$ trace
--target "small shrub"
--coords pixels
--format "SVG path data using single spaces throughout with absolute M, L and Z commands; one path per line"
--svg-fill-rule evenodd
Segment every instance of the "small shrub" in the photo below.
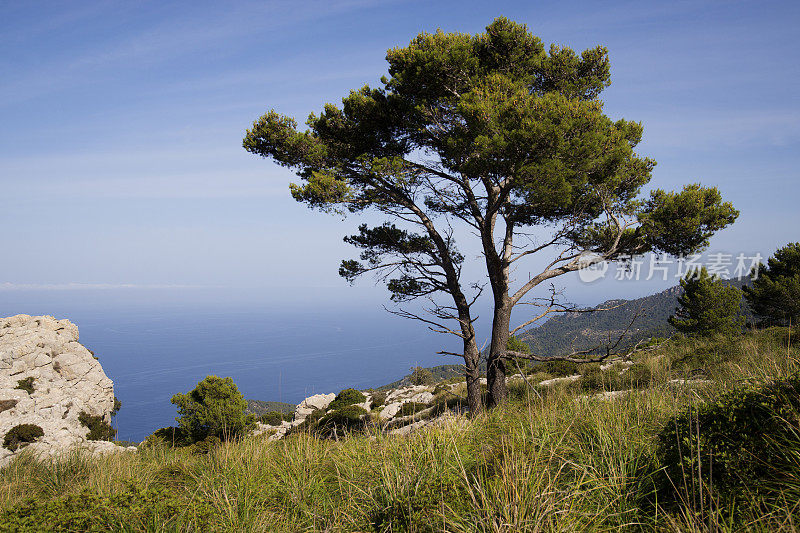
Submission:
M 371 397 L 371 408 L 374 409 L 378 407 L 383 406 L 385 402 L 388 395 L 386 392 L 374 392 Z
M 433 391 L 434 396 L 436 396 L 442 394 L 450 393 L 451 391 L 450 387 L 445 384 L 441 383 L 440 383 L 435 386 L 435 387 Z
M 647 365 L 640 363 L 636 363 L 628 368 L 625 372 L 620 374 L 620 381 L 624 389 L 625 388 L 630 388 L 639 389 L 649 387 L 652 381 L 652 372 Z
M 585 364 L 581 369 L 581 375 L 580 386 L 583 391 L 591 392 L 600 391 L 612 391 L 619 388 L 619 375 L 617 371 L 612 368 L 605 371 L 601 369 L 599 364 Z
M 212 505 L 197 495 L 184 496 L 167 484 L 160 483 L 144 488 L 132 482 L 126 482 L 125 489 L 113 495 L 102 495 L 86 490 L 80 493 L 69 494 L 52 499 L 30 498 L 0 513 L 0 530 L 19 532 L 62 531 L 138 531 L 156 529 L 161 530 L 165 527 L 152 524 L 169 524 L 170 531 L 196 531 L 198 524 L 205 524 L 211 520 L 213 513 Z
M 32 424 L 21 424 L 14 427 L 6 433 L 3 442 L 3 446 L 11 451 L 15 451 L 22 447 L 34 442 L 44 435 L 43 429 L 40 426 Z
M 300 431 L 313 431 L 316 429 L 318 421 L 325 416 L 325 410 L 319 409 L 315 409 L 307 415 L 303 422 L 296 426 L 290 429 L 287 433 L 287 435 Z
M 333 411 L 329 412 L 319 419 L 315 431 L 327 437 L 338 437 L 350 432 L 361 430 L 366 426 L 365 416 L 368 412 L 363 408 L 356 405 L 347 405 Z
M 218 447 L 222 442 L 218 437 L 211 435 L 202 440 L 195 443 L 191 446 L 191 452 L 195 455 L 207 455 L 212 452 L 214 448 Z
M 349 388 L 340 392 L 327 408 L 330 410 L 335 410 L 350 405 L 362 403 L 366 401 L 366 396 L 361 392 L 351 388 Z
M 103 441 L 113 441 L 114 438 L 117 432 L 113 427 L 104 420 L 104 417 L 97 415 L 91 415 L 82 410 L 79 415 L 79 422 L 90 430 L 86 437 L 88 440 Z
M 29 377 L 19 380 L 18 380 L 16 388 L 24 391 L 29 394 L 33 394 L 34 390 L 33 384 L 36 378 L 33 377 Z
M 259 421 L 267 425 L 273 426 L 277 426 L 281 424 L 284 420 L 284 414 L 278 411 L 271 411 L 264 414 L 259 417 Z
M 465 411 L 467 408 L 467 404 L 466 400 L 452 393 L 448 392 L 436 396 L 432 403 L 432 408 L 428 416 L 431 418 L 438 416 L 449 410 L 456 411 Z
M 541 371 L 536 371 L 529 375 L 527 379 L 529 383 L 533 384 L 537 384 L 543 381 L 553 378 L 551 374 Z
M 410 376 L 410 380 L 413 385 L 428 385 L 434 383 L 434 377 L 432 373 L 429 369 L 417 366 L 412 368 L 412 372 Z
M 692 406 L 668 422 L 659 435 L 657 456 L 663 468 L 657 478 L 660 502 L 679 502 L 692 487 L 711 486 L 725 502 L 745 504 L 761 501 L 764 496 L 781 494 L 788 501 L 800 499 L 800 486 L 795 482 L 800 476 L 800 464 L 796 461 L 800 453 L 800 373 L 789 378 L 760 386 L 748 386 L 725 393 L 715 400 Z
M 426 409 L 429 407 L 427 404 L 418 402 L 407 402 L 403 403 L 398 413 L 398 416 L 407 416 L 416 414 L 416 413 Z
M 557 377 L 566 377 L 578 374 L 578 366 L 575 362 L 555 360 L 545 362 L 539 365 L 535 369 Z
M 122 404 L 120 400 L 115 396 L 114 397 L 114 404 L 113 408 L 111 412 L 111 416 L 114 417 L 118 413 L 121 408 Z
M 165 427 L 157 430 L 145 439 L 143 446 L 147 447 L 159 445 L 165 445 L 171 447 L 182 447 L 190 445 L 192 442 L 191 435 L 185 430 L 179 427 Z

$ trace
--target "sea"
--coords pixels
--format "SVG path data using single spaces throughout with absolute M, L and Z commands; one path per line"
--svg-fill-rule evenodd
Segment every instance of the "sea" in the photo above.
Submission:
M 189 391 L 207 375 L 231 376 L 246 399 L 296 403 L 313 394 L 336 392 L 348 387 L 363 389 L 387 384 L 409 373 L 411 367 L 460 363 L 457 357 L 437 355 L 440 350 L 457 351 L 459 344 L 456 337 L 432 332 L 422 323 L 397 317 L 382 308 L 386 301 L 368 294 L 335 290 L 305 291 L 301 297 L 291 296 L 290 291 L 246 290 L 175 288 L 67 288 L 0 290 L 0 317 L 22 314 L 47 315 L 69 319 L 79 327 L 81 343 L 97 355 L 123 406 L 114 420 L 118 439 L 139 442 L 156 429 L 175 424 L 176 408 L 169 400 L 174 394 Z

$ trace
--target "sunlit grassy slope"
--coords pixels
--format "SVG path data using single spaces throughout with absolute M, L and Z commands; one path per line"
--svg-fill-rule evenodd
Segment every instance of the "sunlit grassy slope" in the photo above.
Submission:
M 589 387 L 578 381 L 552 387 L 529 387 L 521 381 L 512 386 L 512 402 L 507 406 L 474 419 L 454 415 L 406 437 L 382 435 L 378 430 L 333 442 L 302 434 L 272 443 L 257 437 L 219 446 L 206 455 L 160 447 L 99 458 L 73 455 L 53 463 L 40 463 L 23 456 L 0 473 L 1 531 L 85 530 L 154 531 L 643 531 L 793 531 L 800 528 L 800 442 L 785 442 L 789 457 L 784 487 L 766 499 L 731 503 L 716 494 L 714 485 L 703 487 L 701 474 L 689 470 L 675 482 L 675 500 L 666 503 L 657 498 L 653 482 L 660 468 L 657 437 L 671 418 L 691 403 L 707 402 L 734 388 L 785 378 L 798 370 L 799 349 L 787 350 L 786 328 L 752 332 L 738 339 L 674 340 L 633 357 L 650 370 L 647 382 L 608 401 L 592 397 L 605 379 Z M 700 381 L 689 386 L 669 381 L 686 378 Z M 621 388 L 612 371 L 602 375 Z M 533 382 L 550 377 L 539 372 Z M 792 466 L 791 453 L 799 460 Z

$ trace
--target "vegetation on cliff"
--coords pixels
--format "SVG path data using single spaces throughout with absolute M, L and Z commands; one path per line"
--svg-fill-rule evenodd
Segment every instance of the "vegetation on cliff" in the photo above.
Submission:
M 213 445 L 204 452 L 161 445 L 147 447 L 136 453 L 96 457 L 73 455 L 54 462 L 38 462 L 25 453 L 0 473 L 0 529 L 21 531 L 64 530 L 124 524 L 127 531 L 275 531 L 322 530 L 361 531 L 563 531 L 610 530 L 647 531 L 755 530 L 790 531 L 800 518 L 796 503 L 800 498 L 800 409 L 791 393 L 799 369 L 800 349 L 787 346 L 787 329 L 775 327 L 735 337 L 678 338 L 635 354 L 632 367 L 617 364 L 600 371 L 613 380 L 614 396 L 597 397 L 580 382 L 588 376 L 547 386 L 534 384 L 554 376 L 539 371 L 530 376 L 532 388 L 522 381 L 510 384 L 510 405 L 473 419 L 454 415 L 404 438 L 372 430 L 331 441 L 300 430 L 284 440 L 269 442 L 263 436 Z M 745 427 L 780 428 L 739 439 Z

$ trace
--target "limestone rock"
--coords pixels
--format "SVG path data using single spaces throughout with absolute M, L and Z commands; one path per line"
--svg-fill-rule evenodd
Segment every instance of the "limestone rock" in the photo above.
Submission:
M 312 412 L 317 409 L 326 409 L 331 402 L 335 399 L 336 395 L 332 393 L 330 394 L 320 394 L 314 395 L 305 399 L 296 407 L 294 419 L 291 425 L 294 426 L 298 425 Z
M 53 455 L 74 445 L 86 443 L 87 428 L 80 423 L 78 418 L 81 412 L 102 417 L 108 422 L 114 406 L 113 383 L 105 374 L 99 362 L 90 351 L 80 344 L 77 326 L 67 320 L 57 320 L 50 316 L 17 315 L 13 317 L 0 319 L 0 439 L 15 426 L 22 424 L 35 424 L 43 429 L 45 435 L 29 447 L 37 454 Z M 91 451 L 117 451 L 126 449 L 110 443 L 92 443 L 87 445 Z M 0 466 L 6 464 L 15 453 L 0 447 Z M 32 379 L 32 394 L 20 387 L 20 381 Z

